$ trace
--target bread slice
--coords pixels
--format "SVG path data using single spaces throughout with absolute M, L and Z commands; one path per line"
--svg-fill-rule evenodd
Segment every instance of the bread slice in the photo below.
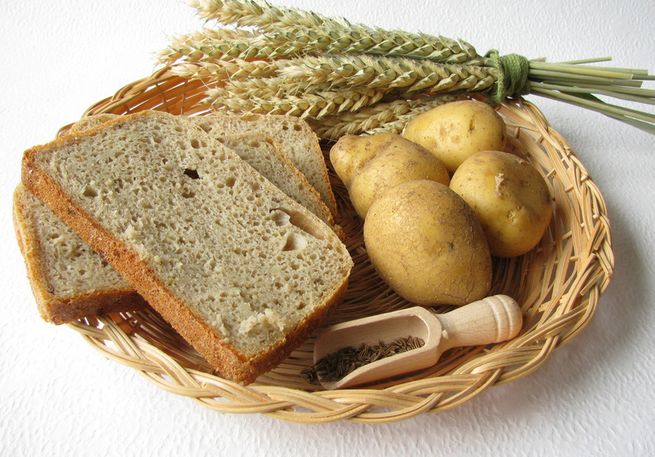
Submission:
M 25 260 L 28 275 L 39 311 L 44 320 L 57 324 L 67 323 L 81 318 L 105 313 L 140 309 L 145 306 L 145 302 L 134 290 L 103 258 L 96 253 L 69 228 L 58 219 L 47 206 L 19 185 L 14 192 L 14 224 L 18 243 Z
M 337 215 L 336 202 L 331 188 L 324 158 L 316 135 L 308 124 L 304 121 L 294 117 L 279 115 L 249 115 L 239 116 L 214 113 L 198 118 L 205 123 L 200 124 L 203 129 L 209 133 L 218 127 L 225 134 L 231 134 L 254 133 L 267 135 L 284 147 L 282 151 L 320 194 L 322 199 L 336 219 Z
M 247 384 L 280 361 L 313 330 L 345 290 L 352 262 L 344 245 L 327 225 L 270 183 L 229 149 L 211 139 L 204 131 L 175 116 L 155 111 L 125 116 L 76 135 L 63 137 L 49 144 L 26 151 L 23 161 L 23 182 L 87 243 L 100 252 L 169 323 L 225 377 Z
M 210 135 L 235 152 L 244 160 L 272 183 L 286 194 L 316 215 L 328 225 L 333 226 L 334 222 L 331 212 L 323 202 L 319 194 L 288 158 L 281 151 L 278 144 L 273 140 L 258 134 L 230 135 L 220 136 L 215 129 Z

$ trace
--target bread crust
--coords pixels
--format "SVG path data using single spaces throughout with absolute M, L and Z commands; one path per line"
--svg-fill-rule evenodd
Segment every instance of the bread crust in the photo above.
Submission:
M 336 201 L 330 182 L 327 168 L 325 164 L 325 160 L 320 145 L 319 138 L 310 126 L 306 122 L 301 120 L 300 124 L 307 135 L 312 137 L 312 154 L 313 154 L 320 158 L 323 165 L 321 178 L 324 185 L 324 197 L 327 201 L 326 204 L 332 213 L 335 220 L 338 220 L 338 211 Z
M 53 212 L 95 250 L 103 255 L 108 262 L 120 273 L 152 307 L 224 377 L 245 384 L 253 382 L 257 376 L 268 370 L 285 358 L 301 340 L 308 336 L 319 324 L 331 306 L 339 300 L 347 288 L 348 278 L 346 274 L 334 293 L 323 302 L 282 340 L 264 351 L 251 356 L 243 354 L 199 317 L 160 280 L 152 269 L 134 251 L 104 228 L 72 200 L 54 180 L 37 165 L 36 156 L 50 150 L 95 134 L 111 125 L 126 122 L 130 117 L 149 116 L 152 112 L 140 112 L 112 120 L 75 135 L 64 136 L 46 145 L 34 147 L 25 152 L 22 164 L 22 179 L 25 187 L 50 207 Z
M 49 291 L 43 258 L 43 252 L 41 243 L 21 198 L 21 193 L 26 191 L 19 185 L 14 192 L 13 203 L 13 216 L 14 228 L 20 250 L 24 258 L 28 277 L 41 317 L 46 321 L 59 325 L 87 317 L 100 315 L 114 312 L 133 311 L 145 308 L 146 302 L 132 289 L 105 288 L 97 290 L 91 293 L 79 294 L 64 297 L 55 295 Z

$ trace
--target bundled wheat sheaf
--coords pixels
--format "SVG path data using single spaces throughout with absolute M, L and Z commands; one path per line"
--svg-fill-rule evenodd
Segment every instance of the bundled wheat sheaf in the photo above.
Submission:
M 495 259 L 492 293 L 513 295 L 521 306 L 525 322 L 519 336 L 502 344 L 448 350 L 434 367 L 364 388 L 326 391 L 302 375 L 313 363 L 314 334 L 285 361 L 246 387 L 222 378 L 152 309 L 80 321 L 69 325 L 106 356 L 132 368 L 163 389 L 190 398 L 207 407 L 229 413 L 260 413 L 284 420 L 307 423 L 347 420 L 376 423 L 396 421 L 422 414 L 450 409 L 472 398 L 492 386 L 526 376 L 544 363 L 555 348 L 571 339 L 588 324 L 615 268 L 606 207 L 601 194 L 571 149 L 535 106 L 518 97 L 496 104 L 508 127 L 508 132 L 547 181 L 553 199 L 554 217 L 538 248 L 519 258 Z M 123 114 L 150 109 L 197 116 L 213 110 L 283 113 L 304 117 L 325 140 L 349 133 L 400 131 L 410 117 L 445 102 L 470 95 L 472 90 L 494 97 L 503 70 L 477 54 L 471 45 L 444 38 L 375 29 L 296 10 L 276 8 L 257 1 L 192 1 L 206 19 L 216 19 L 237 29 L 205 31 L 176 39 L 160 56 L 166 65 L 149 77 L 130 84 L 90 108 L 85 114 Z M 368 258 L 362 237 L 362 224 L 351 205 L 342 183 L 331 174 L 347 245 L 355 263 L 346 297 L 323 324 L 327 325 L 412 306 L 396 294 L 379 278 Z M 436 312 L 447 312 L 449 307 L 437 307 Z
M 585 65 L 610 60 L 606 57 L 557 63 L 529 59 L 515 54 L 502 56 L 493 50 L 481 56 L 470 43 L 441 36 L 380 29 L 297 9 L 278 7 L 263 1 L 249 0 L 188 0 L 202 18 L 216 25 L 175 39 L 159 55 L 160 63 L 171 67 L 173 73 L 184 78 L 203 81 L 207 88 L 204 102 L 214 109 L 242 113 L 266 113 L 298 116 L 312 122 L 323 139 L 336 139 L 345 134 L 374 133 L 384 124 L 393 124 L 392 131 L 400 130 L 409 117 L 452 97 L 477 94 L 488 101 L 498 103 L 508 97 L 530 93 L 559 100 L 596 111 L 655 134 L 655 115 L 609 103 L 598 96 L 650 104 L 654 104 L 655 90 L 640 87 L 643 81 L 654 79 L 646 70 Z M 372 112 L 380 122 L 362 122 L 363 117 Z

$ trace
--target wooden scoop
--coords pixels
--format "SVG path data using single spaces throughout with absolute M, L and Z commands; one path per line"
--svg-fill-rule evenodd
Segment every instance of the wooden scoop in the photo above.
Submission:
M 314 347 L 314 363 L 344 347 L 358 347 L 363 343 L 376 346 L 381 341 L 388 342 L 411 335 L 422 339 L 426 343 L 421 347 L 378 360 L 356 369 L 338 381 L 324 381 L 319 378 L 319 382 L 327 389 L 345 388 L 368 383 L 429 367 L 435 365 L 443 352 L 454 347 L 484 345 L 508 340 L 517 335 L 522 325 L 522 316 L 520 308 L 513 298 L 503 295 L 495 295 L 469 304 L 444 314 L 435 314 L 424 308 L 419 306 L 333 325 L 324 330 L 317 340 Z

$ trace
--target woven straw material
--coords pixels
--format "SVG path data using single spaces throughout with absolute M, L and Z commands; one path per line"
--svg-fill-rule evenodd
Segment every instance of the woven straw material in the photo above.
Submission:
M 512 381 L 527 375 L 544 363 L 554 349 L 577 335 L 593 317 L 600 295 L 608 285 L 614 266 L 606 207 L 600 192 L 563 138 L 553 129 L 535 106 L 520 99 L 501 104 L 499 111 L 507 123 L 510 135 L 520 143 L 534 165 L 545 177 L 554 200 L 554 218 L 539 247 L 521 257 L 494 261 L 493 293 L 505 293 L 516 298 L 524 313 L 524 325 L 519 336 L 509 342 L 481 347 L 453 349 L 445 353 L 436 366 L 403 378 L 366 388 L 326 391 L 305 381 L 300 372 L 312 363 L 313 336 L 285 361 L 251 385 L 244 387 L 216 376 L 206 362 L 152 310 L 115 314 L 96 319 L 87 319 L 68 325 L 98 350 L 113 360 L 131 367 L 164 390 L 193 399 L 208 408 L 231 413 L 264 413 L 280 419 L 304 423 L 314 423 L 347 420 L 378 423 L 396 421 L 424 413 L 447 410 L 469 400 L 495 384 Z M 332 175 L 332 181 L 347 239 L 347 245 L 355 263 L 348 291 L 343 303 L 334 310 L 325 325 L 406 307 L 408 303 L 392 292 L 376 274 L 368 259 L 362 239 L 362 224 L 349 203 L 344 186 Z M 209 110 L 202 103 L 205 88 L 201 82 L 184 80 L 163 69 L 148 78 L 132 83 L 90 108 L 85 115 L 104 113 L 122 114 L 149 109 L 163 110 L 176 114 L 201 114 Z M 448 311 L 447 307 L 439 307 L 438 312 Z

